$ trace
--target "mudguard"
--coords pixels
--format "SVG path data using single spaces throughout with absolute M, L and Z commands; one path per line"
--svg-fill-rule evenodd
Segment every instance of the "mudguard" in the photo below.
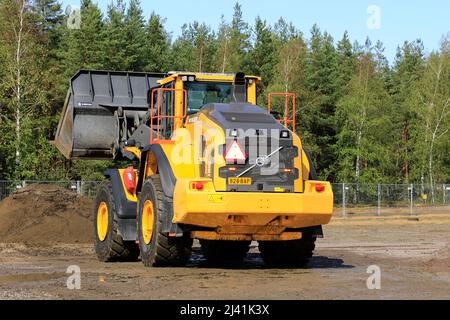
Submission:
M 174 175 L 169 162 L 162 148 L 159 144 L 155 144 L 146 146 L 142 150 L 141 159 L 141 163 L 145 163 L 147 155 L 149 152 L 153 153 L 157 161 L 158 172 L 160 176 L 164 194 L 168 197 L 173 198 L 173 193 L 175 186 L 176 182 L 176 178 Z M 137 188 L 137 192 L 141 191 L 143 181 L 145 166 L 141 166 L 139 174 L 139 179 Z
M 157 144 L 148 145 L 141 150 L 141 164 L 139 171 L 139 175 L 137 187 L 137 192 L 140 193 L 144 181 L 145 169 L 145 164 L 147 160 L 147 154 L 152 153 L 156 159 L 157 163 L 158 173 L 160 175 L 160 179 L 164 195 L 169 199 L 168 204 L 170 208 L 163 222 L 163 231 L 181 238 L 183 235 L 183 231 L 179 225 L 173 223 L 173 195 L 176 182 L 176 178 L 172 170 L 169 162 L 161 146 Z
M 124 241 L 133 241 L 137 239 L 137 228 L 136 221 L 137 207 L 137 203 L 127 199 L 125 194 L 124 187 L 121 180 L 119 170 L 115 169 L 109 169 L 104 172 L 105 176 L 110 179 L 112 185 L 112 189 L 116 212 L 116 218 L 118 225 L 119 233 L 122 237 Z
M 126 197 L 124 187 L 121 180 L 119 170 L 115 169 L 107 169 L 103 174 L 108 178 L 109 178 L 112 183 L 112 189 L 118 218 L 125 219 L 136 219 L 137 206 L 137 202 L 129 201 Z

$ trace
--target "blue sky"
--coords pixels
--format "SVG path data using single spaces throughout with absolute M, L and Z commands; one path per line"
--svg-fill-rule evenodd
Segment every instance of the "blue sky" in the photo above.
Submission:
M 293 23 L 308 39 L 310 27 L 316 22 L 321 29 L 329 32 L 337 42 L 346 29 L 349 33 L 351 39 L 363 42 L 368 35 L 374 44 L 379 39 L 385 44 L 387 56 L 391 63 L 395 56 L 396 48 L 406 40 L 411 41 L 421 37 L 423 41 L 427 52 L 437 49 L 442 36 L 450 31 L 450 0 L 339 0 L 240 0 L 245 20 L 253 23 L 258 15 L 272 24 L 282 17 L 287 21 Z M 229 22 L 232 16 L 235 0 L 222 0 L 218 1 L 210 0 L 141 0 L 145 14 L 147 18 L 153 10 L 166 19 L 166 28 L 175 37 L 179 35 L 182 25 L 187 22 L 197 21 L 206 23 L 214 29 L 218 26 L 222 13 Z M 108 3 L 112 0 L 93 0 L 105 11 Z M 64 7 L 70 4 L 79 6 L 80 0 L 63 0 Z M 368 28 L 368 20 L 378 22 L 380 28 Z M 377 20 L 377 11 L 368 12 L 368 8 L 373 5 L 379 8 L 379 20 Z

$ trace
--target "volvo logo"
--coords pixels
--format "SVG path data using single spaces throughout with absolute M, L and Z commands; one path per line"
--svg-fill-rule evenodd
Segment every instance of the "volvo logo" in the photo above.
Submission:
M 258 157 L 256 160 L 256 165 L 259 167 L 261 167 L 265 165 L 266 163 L 267 157 Z
M 267 155 L 262 157 L 258 157 L 253 165 L 249 167 L 237 175 L 236 177 L 240 177 L 251 170 L 257 166 L 260 167 L 264 166 L 267 162 L 268 164 L 270 160 L 269 158 L 273 155 L 280 151 L 284 147 L 280 147 L 278 148 Z

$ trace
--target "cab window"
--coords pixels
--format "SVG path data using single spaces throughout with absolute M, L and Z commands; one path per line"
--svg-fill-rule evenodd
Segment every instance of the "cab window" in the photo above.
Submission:
M 230 103 L 231 99 L 232 83 L 215 83 L 197 82 L 193 82 L 185 82 L 184 87 L 186 90 L 188 95 L 187 100 L 188 114 L 196 113 L 200 108 L 209 103 Z

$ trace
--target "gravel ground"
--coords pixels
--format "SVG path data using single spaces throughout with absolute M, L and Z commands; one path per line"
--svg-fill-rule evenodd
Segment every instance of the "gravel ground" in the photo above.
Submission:
M 334 218 L 331 224 L 324 227 L 325 238 L 318 240 L 315 254 L 308 267 L 299 269 L 266 269 L 260 258 L 257 243 L 253 243 L 246 261 L 240 266 L 216 268 L 206 266 L 198 247 L 194 248 L 193 257 L 186 268 L 145 268 L 141 262 L 129 263 L 102 263 L 97 261 L 91 245 L 83 244 L 61 244 L 51 247 L 31 247 L 23 244 L 0 243 L 0 299 L 373 299 L 450 299 L 450 213 L 444 213 L 419 216 L 417 220 L 394 216 L 382 218 L 364 217 Z M 78 265 L 81 271 L 81 290 L 68 290 L 66 284 L 68 275 L 66 271 L 69 265 Z M 367 290 L 366 282 L 369 275 L 366 269 L 371 265 L 377 265 L 381 271 L 381 290 Z

